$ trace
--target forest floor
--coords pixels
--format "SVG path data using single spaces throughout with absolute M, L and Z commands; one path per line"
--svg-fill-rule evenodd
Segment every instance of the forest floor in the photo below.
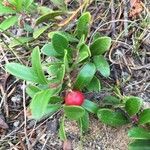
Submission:
M 108 85 L 117 85 L 120 87 L 122 95 L 132 95 L 141 97 L 144 101 L 144 107 L 150 107 L 150 12 L 149 14 L 150 4 L 149 0 L 141 1 L 142 11 L 134 14 L 135 9 L 132 5 L 132 1 L 125 0 L 121 1 L 117 0 L 99 0 L 91 3 L 87 9 L 92 15 L 93 22 L 91 26 L 91 31 L 89 37 L 89 41 L 95 31 L 99 32 L 103 35 L 111 36 L 113 42 L 110 50 L 106 55 L 111 66 L 111 76 L 107 79 L 103 79 L 102 85 L 110 86 Z M 62 145 L 63 145 L 62 141 L 58 138 L 58 124 L 61 114 L 61 112 L 55 114 L 51 117 L 39 122 L 36 122 L 32 120 L 26 119 L 26 108 L 31 100 L 26 96 L 24 91 L 25 83 L 6 73 L 4 65 L 8 62 L 21 60 L 26 65 L 30 56 L 30 51 L 18 47 L 14 51 L 10 51 L 6 45 L 2 42 L 4 40 L 7 44 L 10 39 L 1 36 L 3 39 L 0 43 L 0 118 L 5 121 L 4 126 L 8 125 L 8 129 L 0 129 L 0 150 L 23 150 L 27 149 L 32 150 L 59 150 L 63 149 Z M 88 133 L 84 135 L 82 141 L 84 150 L 127 150 L 127 146 L 130 141 L 128 140 L 127 132 L 130 126 L 124 126 L 120 128 L 112 128 L 100 123 L 94 116 L 90 116 L 90 129 Z M 65 128 L 67 132 L 68 138 L 71 142 L 74 150 L 79 150 L 81 147 L 80 137 L 76 123 L 72 121 L 67 121 Z M 109 89 L 107 94 L 103 90 L 99 93 L 92 93 L 92 97 L 98 102 L 106 95 L 109 94 Z M 22 29 L 14 28 L 9 30 L 16 36 L 25 34 Z M 74 4 L 73 2 L 69 2 L 68 5 L 71 10 L 76 10 L 79 6 Z M 42 5 L 52 7 L 50 2 L 45 0 Z M 74 27 L 75 20 L 70 23 Z M 36 16 L 32 18 L 33 22 L 37 16 Z

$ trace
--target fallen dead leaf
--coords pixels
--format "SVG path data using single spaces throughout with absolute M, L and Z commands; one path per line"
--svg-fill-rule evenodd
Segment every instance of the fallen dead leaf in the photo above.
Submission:
M 143 6 L 142 5 L 141 0 L 130 0 L 130 4 L 131 8 L 129 13 L 129 17 L 134 17 L 140 14 L 143 10 Z
M 9 128 L 7 124 L 4 120 L 0 118 L 0 128 L 4 129 L 8 129 Z
M 72 146 L 70 141 L 69 140 L 65 140 L 67 141 L 64 141 L 63 146 L 63 150 L 72 150 Z

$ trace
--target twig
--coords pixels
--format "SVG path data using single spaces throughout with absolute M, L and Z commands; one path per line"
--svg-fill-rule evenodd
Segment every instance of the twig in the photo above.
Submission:
M 128 20 L 128 14 L 127 11 L 128 13 L 127 6 L 127 0 L 123 0 L 123 4 L 124 12 L 124 20 Z M 124 21 L 124 31 L 126 38 L 128 35 L 128 22 L 126 21 Z
M 111 22 L 112 31 L 112 35 L 113 37 L 116 33 L 116 29 L 115 31 L 116 28 L 114 20 L 115 20 L 115 13 L 114 4 L 114 0 L 111 0 L 111 16 L 112 24 Z

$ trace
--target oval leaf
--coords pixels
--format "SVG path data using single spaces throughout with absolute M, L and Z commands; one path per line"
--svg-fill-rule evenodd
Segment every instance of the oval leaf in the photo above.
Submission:
M 6 71 L 15 76 L 23 80 L 30 81 L 37 83 L 38 83 L 38 79 L 35 72 L 34 72 L 32 68 L 28 67 L 25 66 L 17 63 L 8 63 L 7 65 L 6 63 L 5 69 L 6 67 Z
M 48 90 L 44 90 L 40 92 L 37 93 L 33 98 L 30 104 L 31 114 L 32 114 L 32 118 L 38 120 L 42 118 L 45 114 L 47 114 L 48 109 L 47 109 L 49 101 L 53 94 L 53 90 L 52 92 L 49 88 Z
M 142 110 L 144 111 L 140 113 L 139 118 L 139 123 L 140 125 L 150 123 L 150 108 L 144 110 Z
M 94 56 L 93 60 L 97 70 L 105 77 L 109 77 L 110 73 L 110 67 L 108 63 L 105 58 L 101 55 L 99 56 Z
M 128 131 L 128 137 L 135 139 L 150 139 L 150 132 L 142 128 L 138 127 L 135 127 L 133 128 Z
M 82 107 L 78 106 L 64 106 L 64 110 L 65 114 L 66 115 L 68 119 L 75 120 L 79 120 L 82 116 L 83 118 L 83 116 L 85 113 L 85 111 Z
M 111 110 L 112 109 L 107 109 L 103 108 L 105 109 L 99 109 L 97 113 L 98 117 L 99 118 L 101 122 L 114 127 L 120 126 L 128 123 L 128 121 L 126 117 L 120 112 L 116 112 Z
M 92 63 L 88 63 L 84 66 L 83 67 L 80 71 L 75 82 L 74 87 L 76 89 L 82 90 L 80 89 L 82 89 L 91 82 L 92 78 L 93 78 L 96 71 L 96 68 L 94 64 Z
M 87 36 L 89 31 L 89 27 L 91 19 L 91 16 L 89 12 L 85 12 L 87 13 L 83 13 L 82 15 L 78 20 L 76 31 L 75 33 L 79 39 L 83 36 L 81 35 L 85 35 L 86 38 Z
M 32 67 L 38 78 L 38 82 L 42 84 L 47 84 L 47 80 L 42 69 L 41 62 L 40 54 L 39 47 L 35 47 L 33 50 L 31 57 L 32 63 Z
M 95 103 L 91 101 L 86 99 L 82 105 L 82 107 L 83 107 L 88 111 L 94 114 L 97 114 L 98 108 L 99 110 L 99 106 Z
M 94 76 L 90 83 L 85 87 L 89 90 L 87 91 L 94 92 L 99 92 L 101 90 L 101 86 L 100 81 L 97 77 Z
M 111 38 L 109 37 L 102 37 L 98 38 L 92 43 L 90 47 L 91 53 L 93 55 L 100 55 L 104 54 L 108 49 L 109 51 L 109 49 L 111 45 Z
M 41 50 L 42 53 L 48 56 L 52 56 L 56 57 L 60 56 L 60 54 L 56 52 L 52 44 L 53 43 L 48 43 L 44 45 Z
M 142 99 L 138 98 L 140 97 L 135 97 L 133 96 L 128 98 L 127 99 L 125 104 L 125 108 L 127 112 L 130 116 L 132 116 L 138 113 L 142 106 Z
M 68 47 L 68 43 L 69 44 L 67 40 L 63 35 L 56 33 L 55 33 L 52 38 L 52 44 L 56 52 L 61 53 L 59 54 L 64 54 L 65 49 L 69 48 Z
M 77 64 L 78 63 L 84 60 L 90 56 L 90 52 L 89 47 L 85 44 L 83 44 L 80 48 L 77 60 Z

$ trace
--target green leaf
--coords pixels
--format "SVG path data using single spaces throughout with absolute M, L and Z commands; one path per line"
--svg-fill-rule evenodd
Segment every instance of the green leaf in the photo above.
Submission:
M 59 133 L 58 133 L 61 140 L 65 141 L 66 139 L 67 141 L 67 137 L 65 132 L 64 121 L 65 118 L 63 117 L 60 123 Z
M 56 16 L 58 16 L 64 13 L 61 11 L 52 11 L 54 12 L 50 12 L 39 17 L 36 21 L 36 25 L 40 24 L 40 23 L 49 21 L 50 20 L 54 20 Z
M 133 139 L 150 139 L 150 131 L 148 131 L 142 128 L 138 127 L 135 127 L 131 128 L 128 132 L 128 137 L 132 138 Z
M 93 37 L 93 41 L 94 41 L 102 36 L 101 35 L 99 32 L 96 32 Z
M 17 46 L 22 45 L 31 41 L 32 40 L 34 39 L 31 37 L 19 37 L 14 39 L 10 42 L 9 47 L 11 47 L 12 48 Z
M 82 35 L 82 36 L 79 41 L 77 47 L 77 49 L 81 49 L 82 46 L 87 44 L 84 42 L 86 42 L 85 39 L 85 35 Z M 91 57 L 91 52 L 89 52 L 89 53 Z
M 34 82 L 37 83 L 38 83 L 38 79 L 35 73 L 32 68 L 28 67 L 25 66 L 17 63 L 9 63 L 4 67 L 6 67 L 6 71 L 15 76 L 21 79 Z
M 82 107 L 83 107 L 88 111 L 94 114 L 97 114 L 97 112 L 99 108 L 99 106 L 95 103 L 91 101 L 86 99 L 86 101 L 85 99 L 83 105 L 82 103 Z
M 29 84 L 26 89 L 26 93 L 32 98 L 35 97 L 33 96 L 42 90 L 38 87 L 34 85 Z
M 99 92 L 101 90 L 101 86 L 100 81 L 95 75 L 89 84 L 88 84 L 86 88 L 89 90 L 87 91 L 94 92 Z
M 51 31 L 53 32 L 48 33 L 48 37 L 51 39 L 55 33 L 60 34 L 66 38 L 68 40 L 66 41 L 73 42 L 78 42 L 79 40 L 73 36 L 73 35 L 63 31 Z
M 3 21 L 0 25 L 0 31 L 5 31 L 6 30 L 17 23 L 18 17 L 19 16 L 12 16 L 8 18 Z
M 36 39 L 50 27 L 48 26 L 44 26 L 40 28 L 34 30 L 33 34 L 33 38 Z
M 85 44 L 83 44 L 80 48 L 77 60 L 77 64 L 78 63 L 84 60 L 90 56 L 91 55 L 90 52 L 89 47 Z
M 85 111 L 82 107 L 78 106 L 64 106 L 64 112 L 68 119 L 73 120 L 79 120 L 82 116 L 83 118 L 83 116 L 85 113 Z
M 83 132 L 87 132 L 89 128 L 89 115 L 87 111 L 86 110 L 84 114 L 79 121 L 80 125 L 80 129 L 81 127 Z
M 37 76 L 38 80 L 39 83 L 43 84 L 47 84 L 47 80 L 42 69 L 41 61 L 39 47 L 35 47 L 33 50 L 31 57 L 32 65 L 32 67 Z
M 59 54 L 64 54 L 65 49 L 69 48 L 68 47 L 68 43 L 69 44 L 67 40 L 63 35 L 56 33 L 55 33 L 52 38 L 52 44 L 56 52 L 61 53 Z
M 42 47 L 41 52 L 46 55 L 48 56 L 59 57 L 60 55 L 61 54 L 57 53 L 53 47 L 52 43 L 47 43 L 49 44 L 46 44 Z
M 117 105 L 121 103 L 120 100 L 121 99 L 119 99 L 114 96 L 105 96 L 103 100 L 104 104 L 109 105 Z
M 141 99 L 138 97 L 130 96 L 132 97 L 127 98 L 125 105 L 125 108 L 127 112 L 130 116 L 132 116 L 136 114 L 140 111 L 141 108 L 143 103 L 142 99 Z
M 59 104 L 48 104 L 48 106 L 47 106 L 43 116 L 41 117 L 45 117 L 53 115 L 54 113 L 58 111 L 61 107 L 61 105 Z
M 105 77 L 109 77 L 110 73 L 110 67 L 108 63 L 105 58 L 101 55 L 99 56 L 94 56 L 93 60 L 97 70 Z
M 104 109 L 99 109 L 97 113 L 99 119 L 102 123 L 115 127 L 121 126 L 128 123 L 128 121 L 126 117 L 120 112 L 119 111 L 117 112 L 113 111 L 110 109 L 102 108 Z
M 66 4 L 64 0 L 51 0 L 55 6 L 56 6 L 62 10 L 65 11 L 67 8 Z
M 111 45 L 111 38 L 109 37 L 102 37 L 98 38 L 92 43 L 90 47 L 91 53 L 93 55 L 100 55 L 104 54 L 108 49 L 109 51 L 109 49 Z
M 74 89 L 78 89 L 81 90 L 82 89 L 89 84 L 94 76 L 95 72 L 96 72 L 96 68 L 94 64 L 92 63 L 87 63 L 87 64 L 83 66 L 83 67 L 80 71 L 78 75 L 74 85 Z
M 150 150 L 150 140 L 135 140 L 135 141 L 129 144 L 129 150 Z
M 150 108 L 148 108 L 144 110 L 140 113 L 139 118 L 139 122 L 137 122 L 141 125 L 145 124 L 150 123 Z
M 64 101 L 62 97 L 58 96 L 53 96 L 51 97 L 49 102 L 52 104 L 62 103 Z
M 53 91 L 49 89 L 45 90 L 42 91 L 37 93 L 33 98 L 30 104 L 31 114 L 32 112 L 32 118 L 38 120 L 42 118 L 42 117 L 48 113 L 47 111 L 49 110 L 47 110 L 48 104 L 50 99 L 53 94 Z
M 80 39 L 82 36 L 83 35 L 85 35 L 85 39 L 87 36 L 89 31 L 89 27 L 91 19 L 91 16 L 89 12 L 85 12 L 87 13 L 83 13 L 82 15 L 78 20 L 76 31 L 75 33 L 78 38 Z
M 17 11 L 21 11 L 23 2 L 23 0 L 8 0 L 9 2 L 10 3 L 14 6 L 16 7 Z
M 15 14 L 16 12 L 16 11 L 9 7 L 3 5 L 1 1 L 0 4 L 0 15 L 3 16 L 1 15 L 11 14 Z

